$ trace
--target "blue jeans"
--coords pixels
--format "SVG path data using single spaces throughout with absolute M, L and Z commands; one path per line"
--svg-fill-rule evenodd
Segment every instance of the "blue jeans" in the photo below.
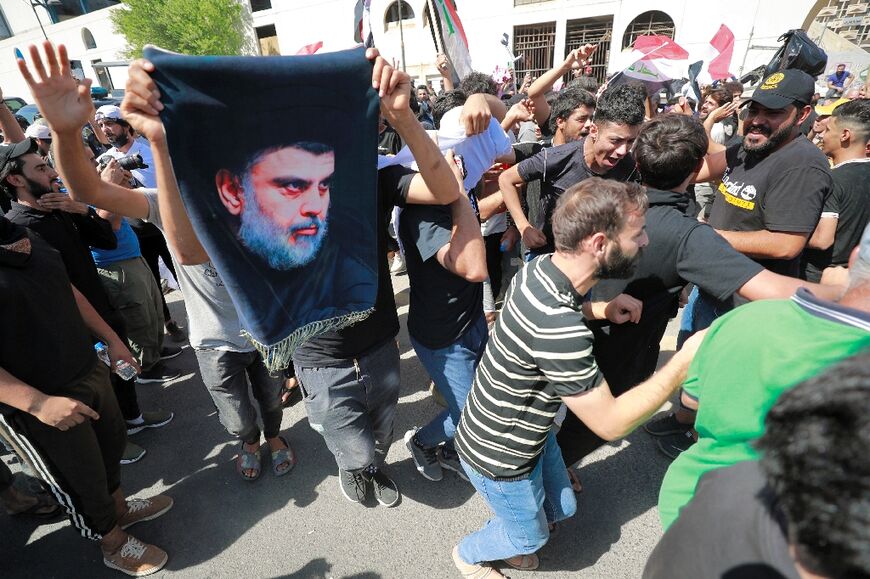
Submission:
M 686 340 L 694 334 L 709 327 L 716 319 L 729 311 L 719 302 L 706 294 L 701 294 L 696 285 L 690 293 L 682 318 L 677 343 L 677 350 L 681 349 Z
M 427 371 L 447 403 L 448 407 L 417 432 L 417 439 L 424 447 L 434 447 L 445 442 L 452 441 L 467 397 L 472 385 L 476 368 L 485 347 L 488 337 L 486 319 L 482 314 L 467 330 L 460 339 L 446 347 L 438 349 L 427 348 L 411 337 L 411 342 L 420 361 Z
M 546 544 L 549 537 L 548 525 L 573 516 L 576 511 L 576 501 L 555 436 L 551 431 L 536 466 L 526 478 L 509 481 L 496 481 L 485 477 L 462 460 L 462 465 L 471 482 L 495 514 L 482 529 L 465 537 L 459 544 L 459 555 L 466 563 L 473 564 L 510 558 L 518 555 L 534 553 Z

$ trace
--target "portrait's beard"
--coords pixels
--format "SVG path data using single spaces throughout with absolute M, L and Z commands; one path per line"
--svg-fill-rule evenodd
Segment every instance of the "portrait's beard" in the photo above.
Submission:
M 257 203 L 249 183 L 246 183 L 244 196 L 245 202 L 242 214 L 239 235 L 244 244 L 268 263 L 273 269 L 288 270 L 307 265 L 315 258 L 327 234 L 327 222 L 314 217 L 302 224 L 297 224 L 292 227 L 279 227 L 267 216 L 263 214 Z M 313 236 L 299 236 L 293 244 L 289 241 L 295 231 L 317 226 L 317 234 Z
M 744 134 L 743 147 L 746 152 L 756 157 L 763 157 L 769 154 L 779 146 L 791 138 L 792 131 L 797 124 L 797 120 L 784 125 L 775 131 L 771 132 L 767 127 L 751 127 L 744 129 L 748 131 L 753 128 L 759 129 L 761 133 L 768 137 L 766 141 L 759 145 L 749 145 L 746 138 L 748 135 Z
M 599 265 L 594 275 L 595 278 L 600 280 L 609 279 L 627 279 L 632 277 L 636 270 L 642 250 L 639 249 L 635 255 L 630 257 L 624 253 L 618 243 L 614 243 L 610 251 L 606 253 L 604 260 Z

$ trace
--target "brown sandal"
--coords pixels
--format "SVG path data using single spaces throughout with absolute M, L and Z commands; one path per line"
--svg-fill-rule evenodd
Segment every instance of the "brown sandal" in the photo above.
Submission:
M 531 554 L 527 554 L 519 555 L 510 559 L 503 559 L 504 563 L 514 569 L 521 571 L 531 571 L 536 570 L 539 566 L 540 562 L 537 554 L 533 553 Z M 516 559 L 516 557 L 519 557 L 519 563 L 512 562 L 512 559 Z

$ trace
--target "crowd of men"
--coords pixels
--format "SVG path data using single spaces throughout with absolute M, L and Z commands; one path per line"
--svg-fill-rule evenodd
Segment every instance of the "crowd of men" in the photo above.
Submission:
M 6 217 L 0 217 L 0 438 L 28 464 L 46 492 L 23 493 L 0 464 L 0 495 L 9 513 L 54 516 L 62 509 L 82 535 L 99 542 L 107 566 L 137 577 L 161 570 L 169 555 L 125 532 L 133 524 L 159 517 L 172 507 L 172 497 L 125 498 L 119 464 L 141 459 L 144 453 L 127 436 L 169 423 L 172 412 L 139 409 L 135 384 L 174 380 L 179 374 L 163 362 L 180 352 L 163 340 L 189 341 L 221 423 L 239 444 L 235 469 L 247 481 L 257 480 L 266 464 L 274 477 L 290 474 L 297 458 L 279 426 L 288 387 L 299 385 L 310 425 L 322 435 L 337 464 L 339 488 L 346 500 L 395 506 L 402 495 L 384 462 L 391 444 L 400 387 L 397 311 L 390 274 L 406 270 L 411 288 L 407 328 L 414 350 L 445 410 L 402 436 L 419 474 L 435 482 L 452 469 L 474 486 L 493 514 L 483 528 L 459 540 L 451 556 L 460 575 L 476 579 L 502 577 L 499 567 L 533 571 L 557 523 L 574 515 L 582 478 L 574 466 L 599 446 L 643 427 L 674 460 L 662 484 L 659 511 L 666 533 L 647 564 L 646 577 L 718 577 L 745 570 L 787 577 L 861 577 L 870 575 L 870 473 L 866 458 L 870 422 L 870 99 L 842 99 L 813 107 L 815 79 L 797 68 L 773 72 L 749 95 L 733 81 L 706 88 L 699 102 L 681 95 L 665 106 L 638 83 L 598 87 L 587 66 L 593 45 L 574 50 L 561 64 L 512 93 L 484 73 L 472 73 L 454 85 L 447 59 L 439 58 L 445 89 L 439 96 L 368 50 L 381 109 L 379 152 L 390 155 L 407 146 L 420 171 L 394 164 L 378 171 L 377 196 L 378 292 L 372 315 L 354 325 L 314 337 L 295 351 L 289 378 L 269 373 L 261 356 L 244 337 L 236 308 L 185 212 L 170 156 L 151 62 L 132 63 L 123 104 L 93 109 L 88 82 L 73 79 L 65 49 L 47 44 L 17 61 L 44 118 L 26 133 L 5 107 L 0 108 L 0 197 Z M 332 150 L 290 143 L 278 152 L 256 158 L 221 200 L 269 220 L 296 208 L 289 199 L 266 203 L 256 178 L 276 154 L 304 157 L 313 168 L 330 166 L 311 191 L 328 205 Z M 429 133 L 448 121 L 461 123 L 469 140 L 498 124 L 514 145 L 488 160 L 478 184 L 466 188 L 467 160 L 441 150 Z M 158 257 L 171 269 L 185 299 L 187 336 L 172 318 L 162 296 Z M 661 366 L 658 351 L 667 326 L 685 302 L 680 348 Z M 504 252 L 518 252 L 526 262 L 506 284 L 501 265 Z M 573 70 L 575 78 L 557 93 L 551 86 Z M 675 394 L 675 410 L 649 420 Z M 124 365 L 139 371 L 135 378 L 121 376 Z M 95 342 L 103 343 L 107 364 L 98 357 Z M 35 353 L 53 351 L 51 366 Z

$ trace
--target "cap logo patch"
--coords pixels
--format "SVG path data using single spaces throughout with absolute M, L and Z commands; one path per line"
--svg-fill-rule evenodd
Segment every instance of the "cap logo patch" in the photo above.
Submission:
M 764 80 L 760 88 L 762 90 L 767 90 L 776 88 L 779 83 L 784 79 L 785 74 L 777 72 L 772 74 Z

